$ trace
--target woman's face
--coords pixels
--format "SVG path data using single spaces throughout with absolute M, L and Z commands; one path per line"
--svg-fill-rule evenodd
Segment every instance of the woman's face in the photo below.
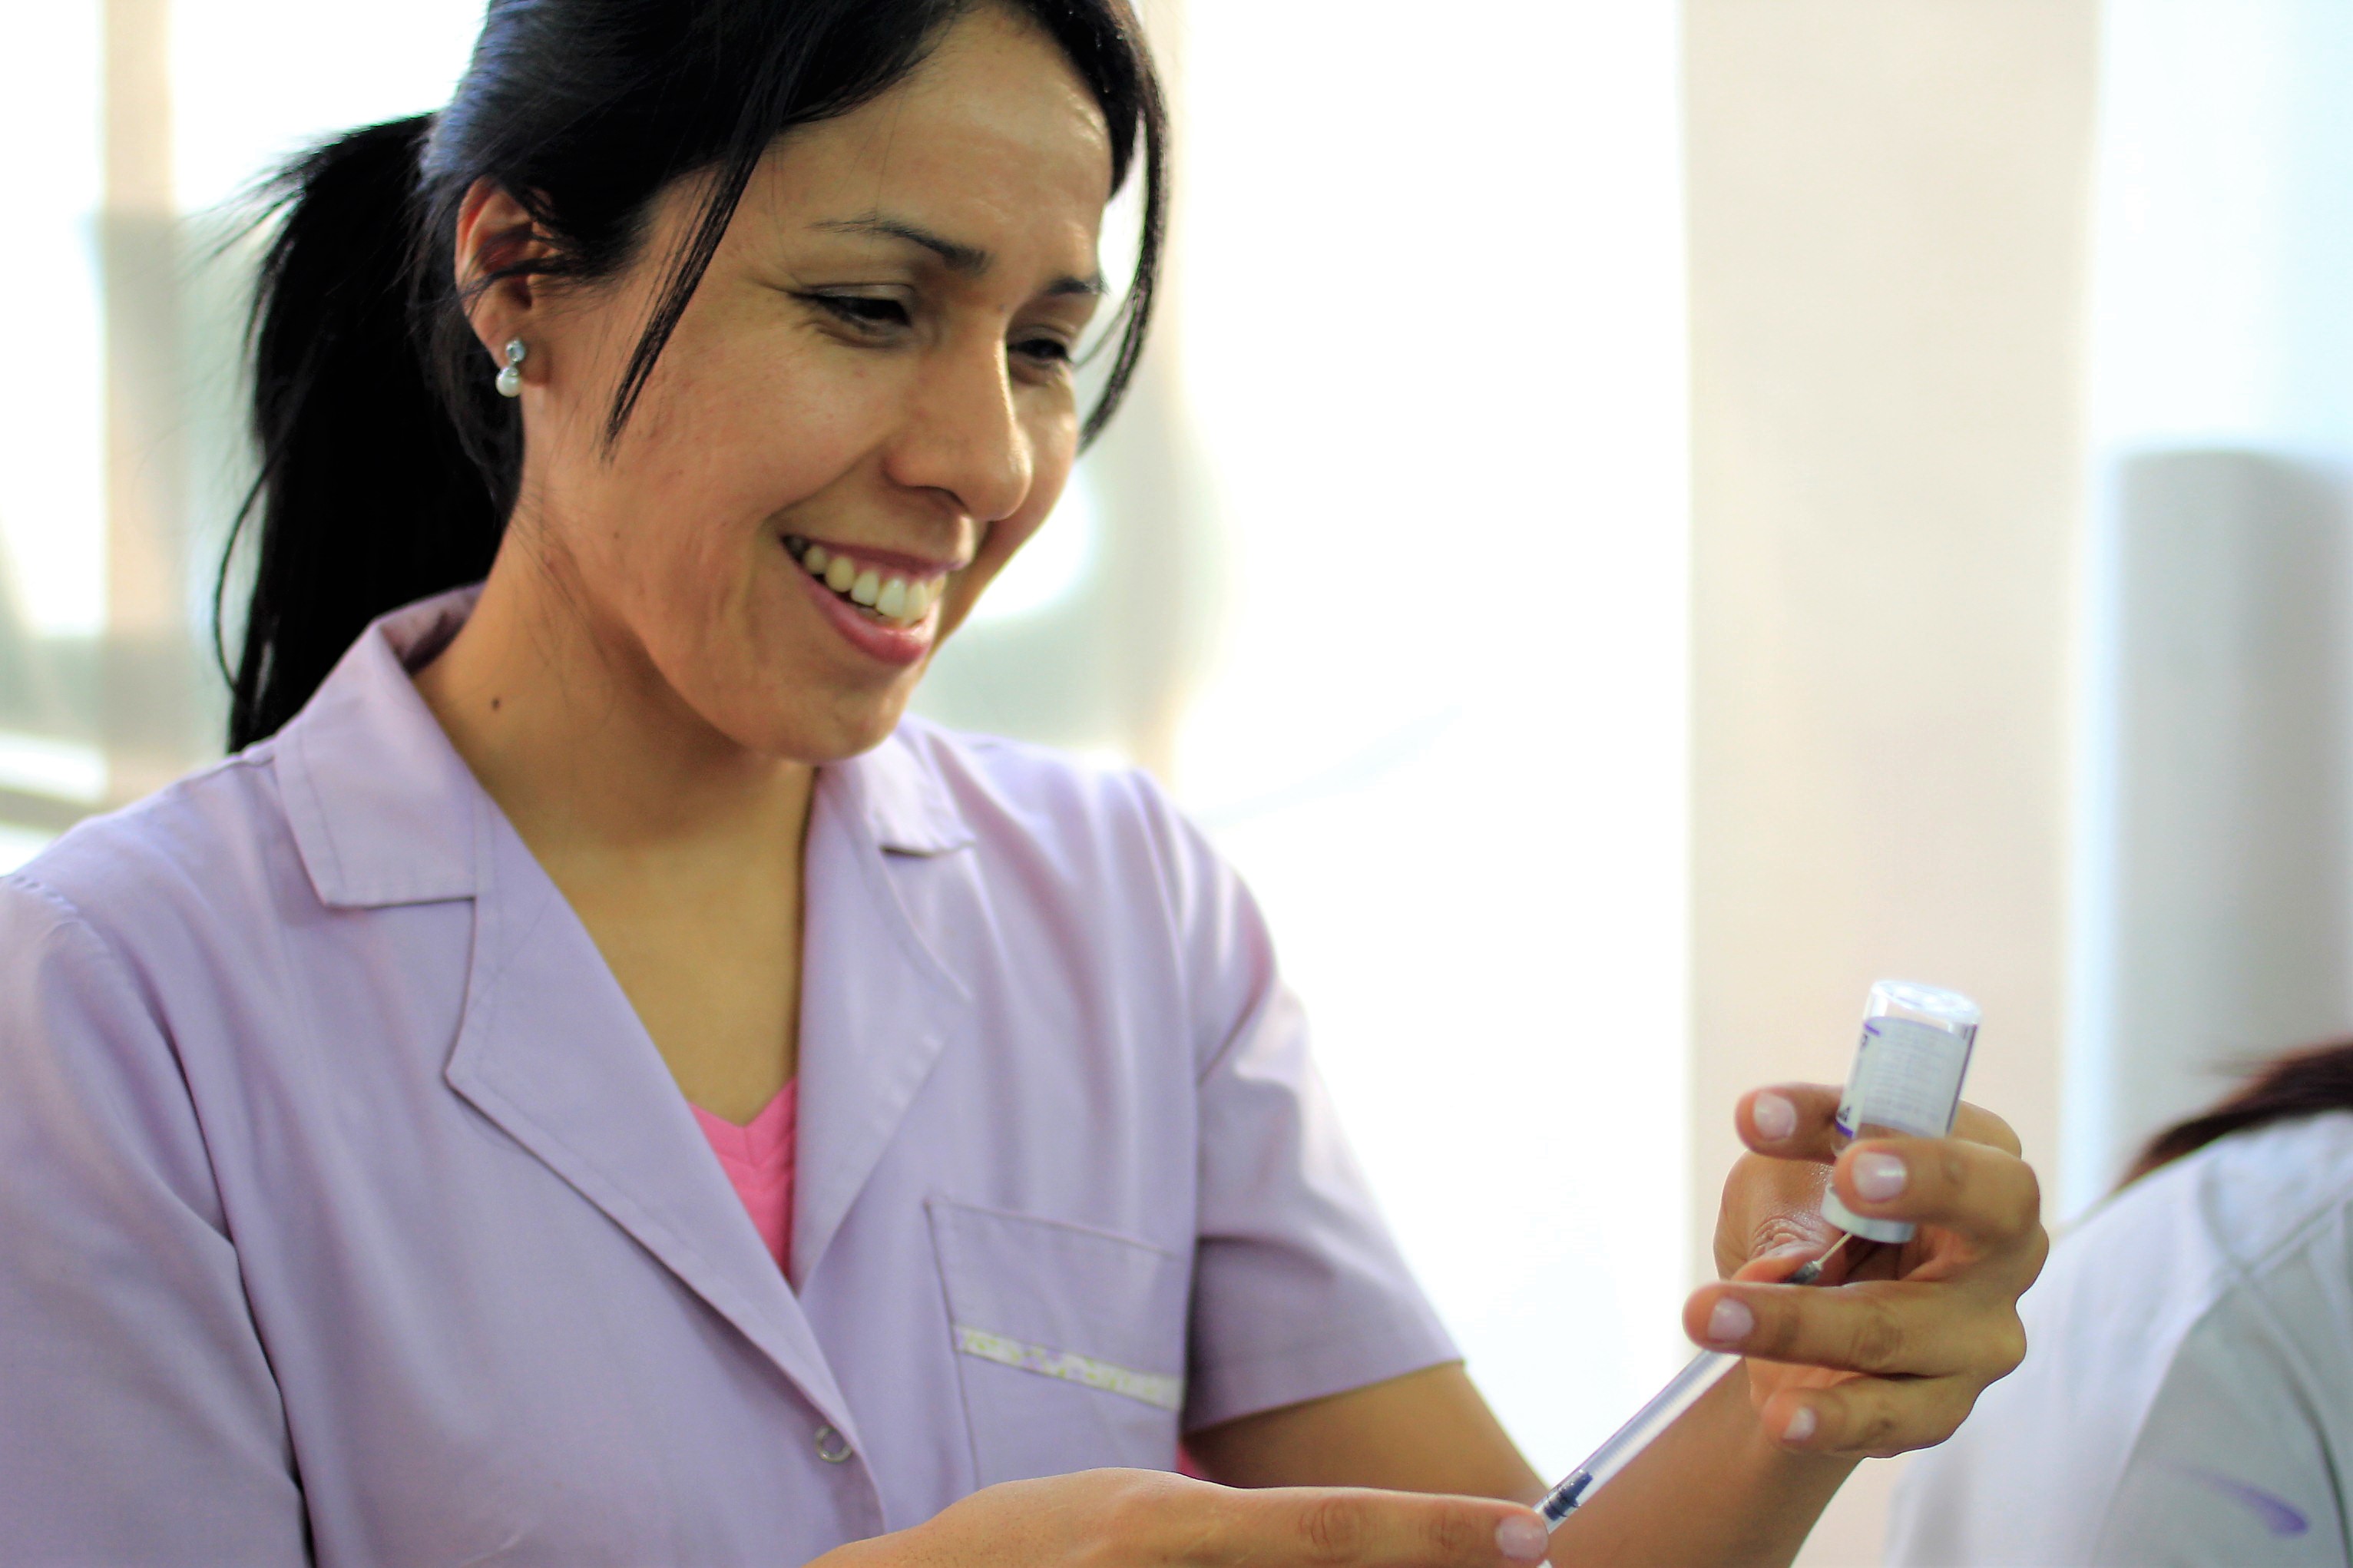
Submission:
M 1102 295 L 1095 247 L 1110 181 L 1110 142 L 1099 106 L 1050 40 L 1011 14 L 983 5 L 955 25 L 913 76 L 853 113 L 794 132 L 767 154 L 617 443 L 602 447 L 610 401 L 695 205 L 695 189 L 673 189 L 657 204 L 641 259 L 616 283 L 573 290 L 533 285 L 519 321 L 477 310 L 485 340 L 524 337 L 526 459 L 514 538 L 624 665 L 735 743 L 768 756 L 823 763 L 876 745 L 897 721 L 932 652 L 1053 507 L 1075 458 L 1078 422 L 1070 356 Z

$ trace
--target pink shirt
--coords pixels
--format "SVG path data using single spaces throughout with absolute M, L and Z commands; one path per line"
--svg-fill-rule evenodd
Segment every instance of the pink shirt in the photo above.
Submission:
M 279 736 L 64 837 L 0 885 L 0 1550 L 10 1561 L 240 1565 L 801 1563 L 845 1542 L 917 1523 L 979 1486 L 1092 1466 L 1169 1466 L 1185 1429 L 1390 1378 L 1454 1355 L 1377 1216 L 1310 1063 L 1305 1026 L 1246 890 L 1144 776 L 909 721 L 876 751 L 819 773 L 807 837 L 798 1134 L 787 1283 L 590 936 L 421 703 L 408 678 L 469 613 L 455 593 L 377 622 Z
M 780 1091 L 750 1122 L 739 1125 L 694 1104 L 690 1108 L 769 1254 L 783 1267 L 789 1255 L 796 1150 L 797 1080 L 788 1080 Z

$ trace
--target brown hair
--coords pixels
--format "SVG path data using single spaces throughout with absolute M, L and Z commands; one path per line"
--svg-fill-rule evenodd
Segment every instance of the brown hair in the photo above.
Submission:
M 2223 1137 L 2283 1121 L 2335 1110 L 2353 1110 L 2353 1040 L 2340 1040 L 2297 1049 L 2270 1060 L 2244 1085 L 2204 1112 L 2161 1131 L 2148 1142 L 2124 1180 L 2126 1185 Z

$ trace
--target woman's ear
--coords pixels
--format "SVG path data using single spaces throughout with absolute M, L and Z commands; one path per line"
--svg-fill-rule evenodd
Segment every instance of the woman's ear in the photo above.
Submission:
M 460 204 L 454 237 L 454 267 L 459 291 L 477 339 L 496 357 L 511 339 L 530 337 L 528 328 L 538 293 L 532 275 L 500 277 L 501 271 L 547 257 L 553 249 L 521 203 L 497 183 L 486 178 L 474 181 Z

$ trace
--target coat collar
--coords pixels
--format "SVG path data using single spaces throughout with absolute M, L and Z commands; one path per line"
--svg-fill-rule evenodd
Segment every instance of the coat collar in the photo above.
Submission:
M 480 588 L 467 587 L 418 602 L 378 619 L 366 629 L 273 744 L 289 821 L 315 891 L 330 908 L 369 908 L 472 897 L 478 890 L 473 818 L 491 805 L 409 679 L 454 637 L 472 608 Z M 923 727 L 911 721 L 871 752 L 824 768 L 820 780 L 861 816 L 874 845 L 888 852 L 922 857 L 943 855 L 973 843 L 973 833 L 920 739 Z
M 757 1237 L 661 1058 L 580 922 L 512 827 L 495 814 L 481 818 L 473 939 L 462 1019 L 443 1075 L 451 1088 L 618 1226 L 784 1373 L 827 1420 L 857 1445 L 858 1428 L 812 1328 Z
M 274 744 L 288 817 L 313 886 L 330 907 L 353 908 L 472 899 L 476 910 L 463 1017 L 444 1073 L 451 1088 L 599 1209 L 756 1346 L 856 1445 L 857 1428 L 807 1317 L 760 1244 L 653 1045 L 576 916 L 449 743 L 409 679 L 461 626 L 474 597 L 470 589 L 413 605 L 372 625 Z M 968 858 L 950 853 L 975 841 L 921 724 L 909 723 L 873 752 L 819 771 L 807 841 L 800 1152 L 791 1279 L 806 1280 L 841 1226 L 947 1042 L 968 994 L 925 934 L 942 926 L 972 871 Z
M 410 680 L 409 670 L 428 661 L 461 627 L 478 591 L 470 587 L 409 605 L 373 623 L 344 655 L 304 708 L 271 742 L 289 823 L 315 890 L 331 908 L 367 908 L 471 897 L 476 890 L 474 825 L 487 799 Z
M 904 832 L 895 844 L 876 831 L 878 814 L 861 789 L 871 774 L 828 770 L 820 776 L 806 846 L 799 1110 L 799 1168 L 797 1175 L 790 1278 L 799 1284 L 809 1280 L 946 1045 L 952 1026 L 971 996 L 925 936 L 942 927 L 941 896 L 953 900 L 973 873 L 967 858 L 907 848 Z

